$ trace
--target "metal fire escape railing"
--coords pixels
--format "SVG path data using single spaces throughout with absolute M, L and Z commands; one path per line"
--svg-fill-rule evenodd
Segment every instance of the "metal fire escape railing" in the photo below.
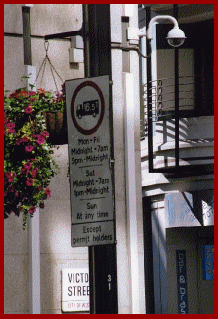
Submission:
M 149 82 L 149 97 L 147 91 L 147 84 L 143 85 L 143 94 L 145 120 L 145 124 L 147 123 L 147 119 L 148 97 L 149 99 L 151 113 L 149 116 L 152 120 L 152 122 L 156 122 L 165 118 L 175 118 L 175 96 L 174 77 L 170 78 L 164 78 Z M 187 111 L 194 110 L 195 100 L 195 87 L 194 89 L 195 81 L 195 76 L 184 76 L 179 78 L 179 108 L 180 114 Z
M 197 76 L 179 76 L 176 84 L 175 81 L 175 77 L 158 79 L 154 81 L 151 81 L 143 86 L 142 92 L 143 96 L 144 116 L 144 124 L 142 137 L 148 137 L 149 167 L 149 172 L 178 173 L 184 172 L 185 167 L 179 165 L 180 160 L 179 155 L 179 119 L 183 117 L 188 117 L 193 116 L 194 112 L 196 99 L 195 88 L 195 84 Z M 175 166 L 162 168 L 154 168 L 153 134 L 154 125 L 158 122 L 175 119 Z M 193 173 L 202 172 L 203 165 L 197 165 L 199 166 L 186 168 L 186 172 Z

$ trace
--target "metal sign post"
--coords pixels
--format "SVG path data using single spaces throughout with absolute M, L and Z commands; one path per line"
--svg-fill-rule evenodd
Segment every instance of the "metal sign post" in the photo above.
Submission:
M 111 31 L 110 26 L 110 4 L 83 4 L 84 40 L 84 55 L 85 77 L 91 77 L 109 75 L 111 80 L 111 39 L 110 35 Z M 118 314 L 117 277 L 116 244 L 109 244 L 107 245 L 103 245 L 89 246 L 89 264 L 90 286 L 90 314 Z M 109 101 L 111 137 L 111 153 L 113 156 L 113 133 L 112 129 L 113 125 L 112 114 L 112 89 L 110 85 L 109 90 Z M 112 164 L 112 175 L 114 168 Z
M 117 282 L 117 266 L 116 255 L 115 230 L 113 216 L 111 208 L 111 195 L 114 200 L 114 188 L 113 167 L 111 157 L 113 158 L 112 105 L 112 91 L 108 81 L 111 76 L 110 4 L 83 4 L 83 25 L 81 30 L 66 32 L 59 34 L 46 35 L 45 40 L 70 36 L 82 35 L 84 42 L 84 65 L 85 77 L 90 79 L 83 79 L 76 83 L 77 91 L 71 92 L 67 99 L 71 109 L 72 98 L 74 93 L 73 114 L 68 109 L 68 119 L 70 115 L 72 119 L 70 126 L 76 128 L 71 139 L 77 139 L 77 144 L 72 149 L 73 155 L 70 150 L 71 161 L 71 165 L 74 165 L 74 171 L 78 171 L 78 177 L 70 189 L 78 193 L 74 193 L 75 204 L 79 200 L 80 204 L 85 203 L 84 210 L 79 213 L 80 215 L 72 217 L 74 223 L 72 227 L 75 236 L 72 241 L 75 246 L 86 243 L 89 248 L 90 309 L 90 314 L 118 314 Z M 101 93 L 105 87 L 101 87 L 101 81 L 96 83 L 100 90 L 87 86 L 83 88 L 78 86 L 85 81 L 93 81 L 93 77 L 99 77 L 106 76 L 109 86 L 108 95 L 104 97 L 104 108 L 102 100 Z M 107 111 L 110 118 L 110 148 L 108 148 L 108 141 L 104 140 L 104 121 L 108 120 Z M 92 94 L 81 101 L 81 97 L 87 88 Z M 93 199 L 88 201 L 84 200 L 87 195 L 94 195 Z M 89 168 L 78 168 L 87 162 L 89 162 Z M 98 138 L 98 133 L 102 130 L 100 140 L 94 140 L 94 137 Z M 80 159 L 81 163 L 72 162 L 72 158 Z M 79 149 L 84 148 L 84 152 L 79 158 Z M 95 165 L 99 163 L 99 167 L 90 168 L 91 162 Z M 105 198 L 98 202 L 97 195 Z M 96 152 L 98 154 L 88 154 L 90 148 L 92 153 Z M 79 142 L 79 139 L 83 139 L 84 145 Z M 76 211 L 78 207 L 75 205 L 74 210 Z M 90 145 L 86 145 L 85 143 L 89 141 Z M 81 192 L 75 188 L 79 189 L 82 187 Z M 87 221 L 91 222 L 86 226 Z M 78 137 L 79 132 L 82 137 Z M 92 245 L 93 241 L 96 245 Z M 69 135 L 73 132 L 68 132 Z
M 72 247 L 92 246 L 99 245 L 110 244 L 115 242 L 113 198 L 111 168 L 110 164 L 111 158 L 110 136 L 109 119 L 109 76 L 103 76 L 95 78 L 74 80 L 66 81 L 67 120 L 68 124 L 69 157 L 71 192 L 72 220 Z

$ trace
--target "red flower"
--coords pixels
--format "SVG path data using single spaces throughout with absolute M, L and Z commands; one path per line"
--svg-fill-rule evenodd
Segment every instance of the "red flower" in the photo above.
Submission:
M 33 179 L 30 178 L 26 180 L 26 185 L 28 186 L 32 186 L 33 184 Z
M 10 133 L 15 133 L 15 124 L 13 123 L 8 123 L 6 126 Z
M 38 136 L 37 140 L 36 141 L 39 145 L 43 144 L 45 142 L 45 138 L 42 136 Z
M 27 92 L 25 90 L 21 90 L 23 91 L 18 92 L 18 96 L 22 97 L 26 97 L 27 96 Z
M 38 168 L 36 168 L 32 170 L 32 176 L 34 179 L 37 175 Z
M 28 114 L 30 114 L 33 110 L 29 104 L 25 109 L 25 113 Z
M 29 175 L 30 169 L 32 166 L 32 165 L 29 161 L 25 163 L 24 168 L 21 169 L 21 171 L 22 173 L 27 175 L 28 173 Z
M 36 92 L 32 91 L 30 92 L 28 92 L 28 96 L 31 96 L 36 94 Z
M 24 167 L 25 169 L 29 169 L 33 166 L 32 165 L 29 161 L 25 163 Z
M 48 197 L 52 196 L 51 195 L 51 190 L 48 188 L 46 188 L 45 193 L 47 196 Z
M 45 96 L 45 90 L 41 88 L 40 87 L 37 91 L 37 93 L 38 93 L 40 98 L 41 98 Z
M 12 176 L 11 172 L 6 172 L 5 175 L 7 178 L 9 183 L 13 182 L 14 181 L 14 177 L 16 177 L 16 173 L 14 172 Z
M 28 99 L 32 102 L 37 101 L 37 98 L 31 97 Z
M 5 173 L 5 176 L 8 178 L 10 178 L 12 175 L 10 171 L 9 171 Z
M 31 145 L 27 145 L 29 146 L 25 146 L 25 151 L 28 152 L 32 152 L 32 151 L 34 147 Z
M 32 206 L 29 210 L 30 215 L 31 214 L 34 214 L 36 210 L 36 209 L 37 208 Z
M 44 131 L 40 134 L 44 137 L 50 136 L 48 135 L 50 134 L 46 131 Z
M 37 88 L 37 93 L 45 93 L 45 89 L 41 88 L 39 88 L 38 90 Z
M 58 99 L 62 98 L 62 94 L 58 91 L 57 90 L 56 96 Z
M 18 138 L 16 140 L 16 145 L 20 145 L 22 143 L 22 139 Z
M 22 142 L 28 142 L 29 140 L 27 136 L 25 136 L 22 138 Z
M 10 98 L 17 98 L 17 92 L 14 92 L 10 94 L 9 97 Z
M 22 168 L 21 171 L 22 173 L 27 175 L 28 173 L 29 175 L 30 170 L 26 168 Z

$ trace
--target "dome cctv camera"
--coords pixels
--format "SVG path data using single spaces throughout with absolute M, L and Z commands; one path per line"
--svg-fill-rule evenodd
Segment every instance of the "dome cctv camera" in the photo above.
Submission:
M 177 20 L 173 17 L 168 15 L 159 15 L 161 16 L 156 16 L 151 19 L 148 26 L 147 35 L 146 33 L 147 39 L 151 41 L 153 38 L 153 28 L 154 23 L 161 23 L 165 21 L 163 20 L 167 20 L 173 23 L 174 25 L 173 29 L 172 30 L 168 32 L 167 39 L 168 43 L 172 46 L 174 47 L 178 47 L 182 45 L 184 42 L 186 38 L 185 34 L 184 33 L 179 27 Z
M 169 31 L 167 36 L 166 38 L 170 46 L 171 45 L 173 47 L 177 47 L 181 46 L 184 42 L 186 38 L 186 37 L 183 31 L 177 27 L 175 27 L 170 31 Z

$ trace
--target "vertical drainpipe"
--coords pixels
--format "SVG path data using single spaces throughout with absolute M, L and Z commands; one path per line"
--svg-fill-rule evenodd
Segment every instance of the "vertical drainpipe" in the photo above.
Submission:
M 178 47 L 175 47 L 174 50 L 174 62 L 175 82 L 175 151 L 176 165 L 176 169 L 179 169 L 179 51 Z M 174 16 L 177 20 L 178 22 L 178 4 L 174 4 L 173 6 Z
M 132 310 L 132 314 L 140 314 L 139 275 L 139 265 L 138 261 L 139 257 L 138 246 L 137 215 L 136 190 L 135 156 L 134 131 L 134 109 L 135 105 L 134 96 L 134 79 L 133 74 L 129 73 L 124 73 L 124 80 L 125 90 L 124 94 L 125 98 L 124 100 L 125 112 L 125 160 L 126 186 L 126 194 L 127 216 L 127 229 L 129 245 L 130 276 L 131 278 L 131 294 Z
M 124 96 L 124 123 L 125 145 L 125 165 L 126 187 L 126 198 L 127 220 L 127 231 L 129 250 L 130 276 L 131 290 L 131 298 L 132 314 L 140 314 L 140 292 L 139 259 L 138 236 L 137 218 L 136 185 L 137 180 L 136 177 L 136 163 L 135 158 L 136 154 L 135 147 L 135 112 L 136 104 L 134 90 L 134 75 L 131 71 L 131 64 L 133 61 L 131 57 L 131 53 L 127 54 L 123 54 L 123 66 Z M 134 4 L 132 5 L 124 4 L 125 16 L 129 16 L 132 20 L 134 17 Z M 125 32 L 123 32 L 123 45 L 125 40 Z
M 153 26 L 153 38 L 151 41 L 151 74 L 152 88 L 151 93 L 152 91 L 152 131 L 153 139 L 152 137 L 153 143 L 153 154 L 156 150 L 156 141 L 155 136 L 156 138 L 156 98 L 157 78 L 157 56 L 156 37 L 156 27 L 157 23 L 154 23 Z M 151 18 L 152 18 L 157 15 L 155 13 L 151 11 Z M 154 163 L 153 164 L 153 169 L 154 167 Z M 154 161 L 154 157 L 153 160 Z
M 154 22 L 153 29 L 153 38 L 149 44 L 148 42 L 147 51 L 147 55 L 152 54 L 147 60 L 147 93 L 148 115 L 148 139 L 149 161 L 149 173 L 152 173 L 154 168 L 154 157 L 156 128 L 154 109 L 153 105 L 155 105 L 156 94 L 155 93 L 153 87 L 157 85 L 157 63 L 156 40 L 156 25 Z M 149 9 L 151 8 L 147 8 L 146 19 L 146 28 L 148 28 L 149 22 L 156 14 Z
M 152 173 L 153 171 L 153 132 L 152 111 L 152 85 L 151 64 L 151 59 L 150 55 L 151 51 L 150 41 L 146 40 L 145 42 L 146 46 L 146 53 L 148 57 L 146 62 L 147 70 L 146 74 L 147 90 L 147 113 L 148 133 L 148 148 L 149 160 L 148 158 L 149 164 L 149 173 Z M 150 8 L 146 8 L 146 31 L 148 28 L 149 22 L 151 18 L 151 10 Z
M 28 269 L 29 275 L 29 314 L 40 314 L 40 256 L 39 223 L 39 208 L 37 208 L 33 218 L 29 217 L 28 226 L 29 261 L 29 265 Z M 31 41 L 30 15 L 30 9 L 34 4 L 22 4 L 23 35 L 24 52 L 24 56 L 25 76 L 30 77 L 27 80 L 27 86 L 28 90 L 33 90 L 36 78 L 36 68 L 32 64 Z

